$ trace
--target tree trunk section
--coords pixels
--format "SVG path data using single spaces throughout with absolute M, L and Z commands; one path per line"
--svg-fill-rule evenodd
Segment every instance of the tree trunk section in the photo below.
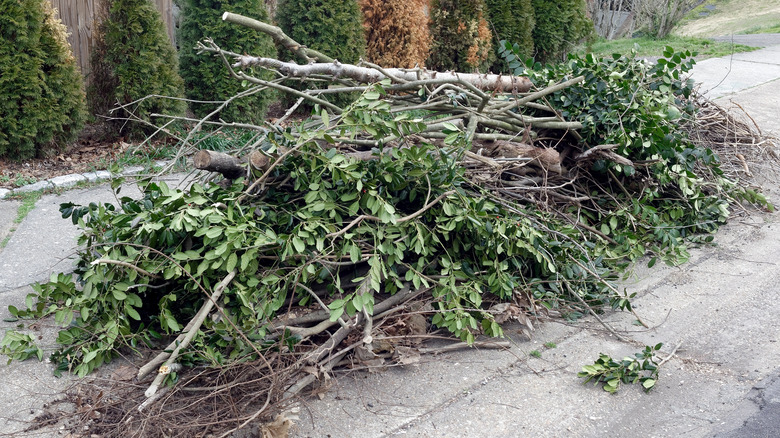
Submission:
M 266 170 L 272 162 L 268 156 L 257 150 L 242 158 L 234 157 L 224 153 L 207 150 L 199 150 L 193 159 L 193 164 L 196 169 L 220 173 L 227 179 L 235 179 L 246 175 L 246 162 L 254 169 L 261 170 Z
M 198 151 L 193 160 L 194 166 L 198 169 L 221 173 L 226 179 L 235 179 L 246 175 L 246 169 L 242 164 L 242 160 L 220 152 L 205 150 Z

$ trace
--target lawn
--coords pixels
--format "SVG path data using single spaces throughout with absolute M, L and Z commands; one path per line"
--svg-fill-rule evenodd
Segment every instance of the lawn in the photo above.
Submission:
M 723 42 L 716 42 L 703 38 L 670 36 L 662 39 L 658 39 L 646 37 L 638 38 L 626 38 L 609 41 L 601 39 L 589 47 L 581 47 L 578 53 L 591 52 L 600 57 L 610 56 L 614 53 L 624 54 L 628 53 L 635 48 L 639 57 L 660 57 L 666 46 L 674 47 L 675 52 L 687 50 L 698 53 L 696 59 L 703 59 L 724 56 L 734 53 L 756 50 L 758 48 Z
M 780 2 L 776 0 L 708 0 L 700 5 L 688 14 L 679 24 L 674 33 L 678 35 L 701 37 L 708 37 L 752 33 L 780 33 Z
M 725 56 L 733 53 L 757 50 L 756 48 L 725 42 L 713 42 L 711 37 L 735 34 L 780 33 L 780 1 L 752 0 L 707 0 L 692 10 L 683 18 L 670 36 L 662 39 L 657 39 L 645 37 L 620 39 L 611 41 L 600 40 L 587 47 L 580 47 L 579 53 L 592 52 L 599 56 L 608 56 L 614 53 L 626 54 L 636 47 L 639 56 L 646 57 L 660 56 L 666 46 L 672 46 L 676 51 L 687 50 L 698 53 L 697 60 Z

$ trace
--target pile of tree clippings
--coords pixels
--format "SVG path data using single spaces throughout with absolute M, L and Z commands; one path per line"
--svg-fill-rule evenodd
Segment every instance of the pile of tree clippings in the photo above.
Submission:
M 213 116 L 196 122 L 182 146 L 181 155 L 192 154 L 206 137 L 237 129 L 254 133 L 230 152 L 196 151 L 193 164 L 208 175 L 184 191 L 147 181 L 144 200 L 121 199 L 121 209 L 63 204 L 63 214 L 83 226 L 85 247 L 73 278 L 64 277 L 37 290 L 38 305 L 15 314 L 20 317 L 41 317 L 55 313 L 68 332 L 60 337 L 63 348 L 51 358 L 59 370 L 85 375 L 127 348 L 158 352 L 136 372 L 79 383 L 68 395 L 75 409 L 68 422 L 75 434 L 106 436 L 245 436 L 284 437 L 294 423 L 301 398 L 326 391 L 334 370 L 378 370 L 391 364 L 415 364 L 422 355 L 458 348 L 504 348 L 501 325 L 515 320 L 530 334 L 538 320 L 595 315 L 609 308 L 631 311 L 630 297 L 613 286 L 628 262 L 647 256 L 673 264 L 687 260 L 687 245 L 710 241 L 712 233 L 738 208 L 772 208 L 754 185 L 754 175 L 776 167 L 778 143 L 697 94 L 681 73 L 686 54 L 671 54 L 657 66 L 631 58 L 573 60 L 567 67 L 535 69 L 506 48 L 504 57 L 521 75 L 469 74 L 342 64 L 289 39 L 277 28 L 228 13 L 222 18 L 267 32 L 299 58 L 300 64 L 231 53 L 206 40 L 200 47 L 204 53 L 222 57 L 235 78 L 250 84 L 244 95 L 274 88 L 298 98 L 286 115 L 263 126 L 224 122 Z M 254 76 L 251 69 L 270 69 L 279 79 L 266 82 Z M 291 124 L 292 113 L 307 105 L 313 117 Z M 423 342 L 432 338 L 452 340 L 451 346 L 433 348 Z M 351 103 L 340 107 L 333 95 L 352 95 Z M 75 312 L 63 303 L 80 296 Z
M 773 136 L 764 134 L 754 120 L 740 106 L 740 111 L 730 111 L 707 99 L 701 98 L 697 103 L 698 110 L 695 122 L 685 126 L 688 136 L 696 146 L 711 148 L 721 159 L 720 169 L 732 180 L 744 185 L 756 184 L 755 178 L 759 176 L 765 179 L 776 178 L 780 139 Z

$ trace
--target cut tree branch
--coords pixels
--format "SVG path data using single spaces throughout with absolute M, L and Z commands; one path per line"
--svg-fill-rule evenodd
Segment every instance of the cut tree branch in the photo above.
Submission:
M 313 49 L 311 49 L 295 41 L 284 33 L 280 28 L 251 18 L 229 12 L 224 12 L 221 20 L 241 25 L 266 33 L 278 44 L 288 49 L 305 62 L 317 61 L 322 62 L 333 62 L 334 59 Z
M 429 71 L 424 69 L 407 69 L 391 68 L 381 69 L 343 64 L 315 50 L 308 48 L 289 37 L 278 27 L 234 13 L 224 12 L 222 20 L 249 27 L 267 34 L 276 42 L 294 53 L 308 65 L 300 65 L 269 58 L 254 57 L 245 55 L 238 56 L 234 68 L 241 67 L 259 66 L 274 69 L 289 76 L 298 78 L 321 74 L 336 77 L 347 77 L 362 83 L 375 83 L 387 78 L 397 82 L 416 81 L 432 78 L 442 78 L 449 81 L 456 81 L 471 85 L 480 90 L 487 91 L 522 93 L 529 91 L 533 85 L 529 78 L 520 76 L 510 76 L 490 74 L 445 73 Z M 314 59 L 317 64 L 307 64 Z
M 248 156 L 241 158 L 234 157 L 225 153 L 208 150 L 200 150 L 193 158 L 194 167 L 198 169 L 221 173 L 225 178 L 234 179 L 247 175 L 246 163 L 248 162 L 253 169 L 263 170 L 267 169 L 270 164 L 270 160 L 268 156 L 257 150 L 251 152 Z
M 335 78 L 349 78 L 360 83 L 376 83 L 386 79 L 399 79 L 410 82 L 403 83 L 405 88 L 412 88 L 416 85 L 411 81 L 432 80 L 438 79 L 443 82 L 452 82 L 473 85 L 477 90 L 507 93 L 525 93 L 531 89 L 532 83 L 527 77 L 492 74 L 441 72 L 419 69 L 386 68 L 381 71 L 373 68 L 341 63 L 337 61 L 326 63 L 317 63 L 302 65 L 291 62 L 286 62 L 276 59 L 241 55 L 236 58 L 235 68 L 244 68 L 258 66 L 276 70 L 285 75 L 295 78 L 304 78 L 316 75 L 322 75 Z

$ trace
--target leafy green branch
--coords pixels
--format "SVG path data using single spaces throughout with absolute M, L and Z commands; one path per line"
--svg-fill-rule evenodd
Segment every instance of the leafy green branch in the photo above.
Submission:
M 605 354 L 600 354 L 598 359 L 591 365 L 584 366 L 577 376 L 585 379 L 584 384 L 592 381 L 596 384 L 603 383 L 602 389 L 610 393 L 618 392 L 621 384 L 641 384 L 645 392 L 649 392 L 655 385 L 658 379 L 660 365 L 656 357 L 656 353 L 664 345 L 660 343 L 653 346 L 646 346 L 643 351 L 635 353 L 633 357 L 626 357 L 618 361 Z

